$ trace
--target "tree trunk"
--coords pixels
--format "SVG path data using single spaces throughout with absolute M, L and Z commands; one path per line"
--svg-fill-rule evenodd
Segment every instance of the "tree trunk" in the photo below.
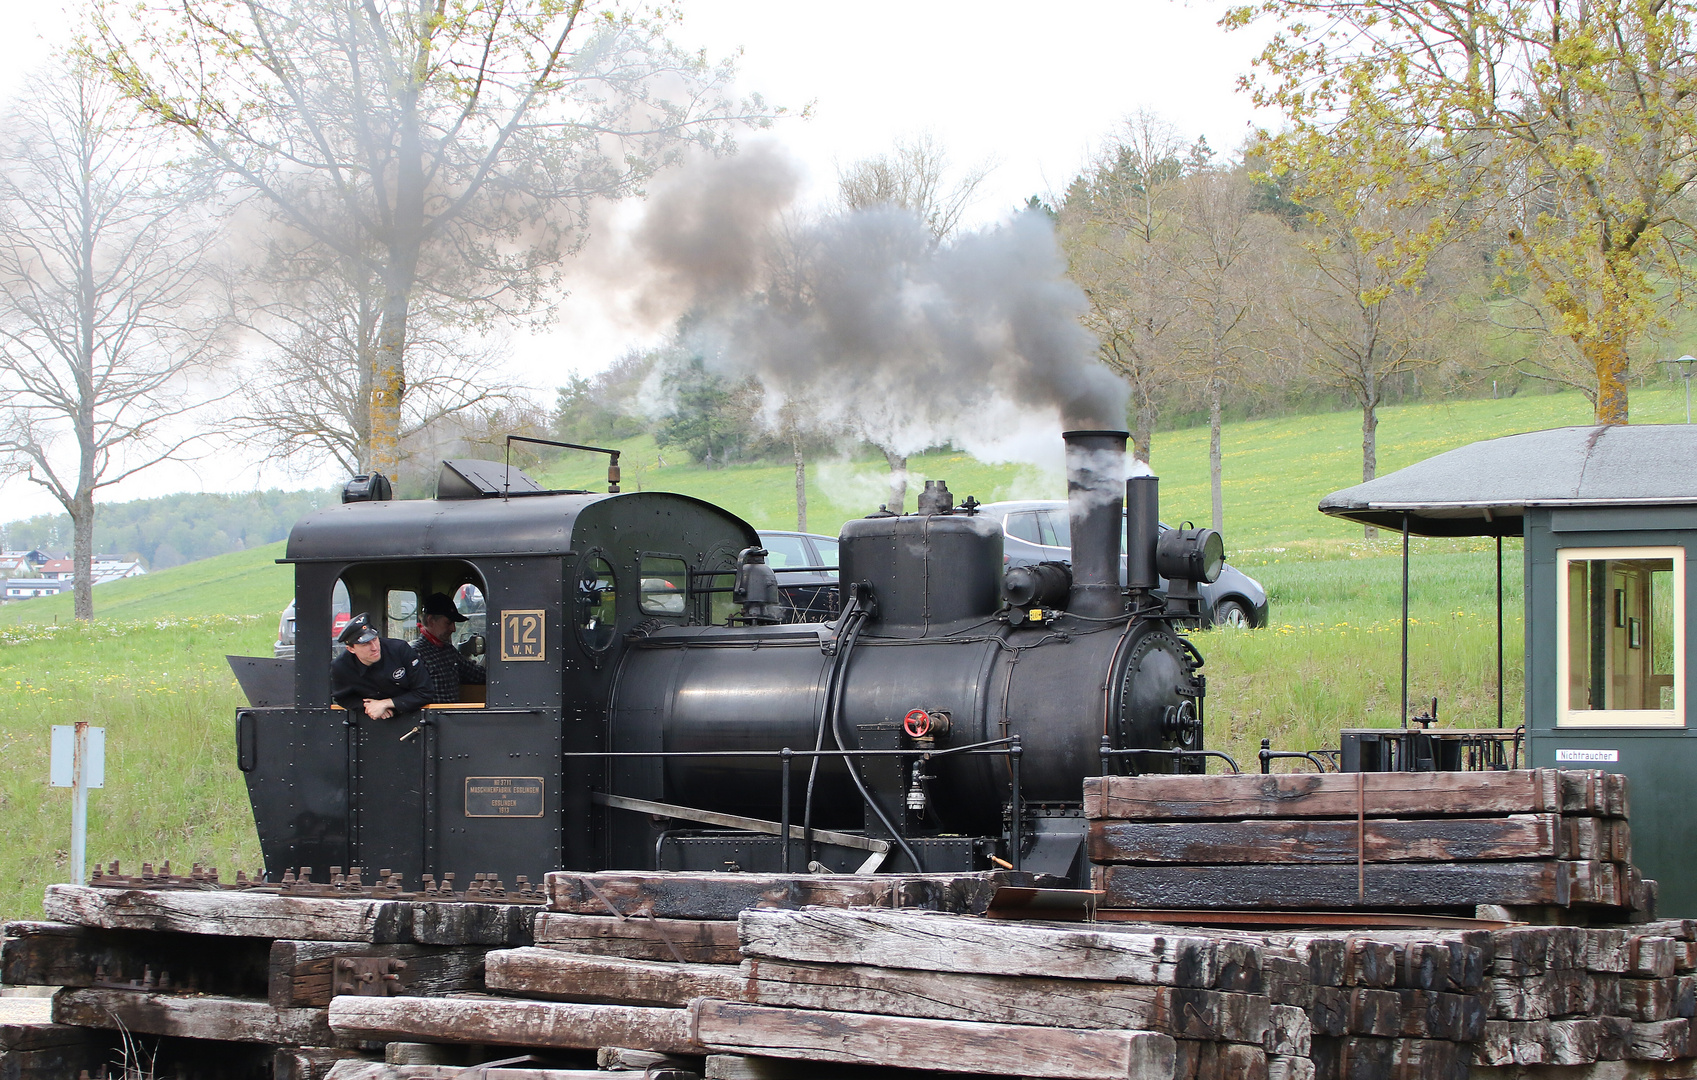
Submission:
M 792 448 L 795 473 L 795 488 L 797 519 L 797 531 L 807 532 L 807 511 L 805 469 L 805 464 L 798 432 L 792 426 Z
M 1628 392 L 1625 381 L 1628 365 L 1626 348 L 1620 337 L 1610 334 L 1600 338 L 1574 338 L 1582 354 L 1593 366 L 1597 381 L 1595 423 L 1599 425 L 1623 425 L 1628 423 Z
M 1362 435 L 1363 463 L 1362 475 L 1364 483 L 1376 477 L 1376 431 L 1378 420 L 1376 411 L 1377 401 L 1376 383 L 1370 371 L 1367 382 L 1368 390 L 1362 397 L 1361 402 L 1363 412 Z M 1375 526 L 1367 525 L 1364 529 L 1364 539 L 1371 540 L 1377 537 L 1378 531 Z
M 907 485 L 907 455 L 898 455 L 888 449 L 883 450 L 891 474 L 889 502 L 885 505 L 891 512 L 899 514 L 903 512 Z
M 79 620 L 91 620 L 94 614 L 92 600 L 92 565 L 94 550 L 95 505 L 92 490 L 86 489 L 78 493 L 71 506 L 67 507 L 73 523 L 74 617 Z
M 1136 408 L 1132 435 L 1133 457 L 1147 465 L 1151 462 L 1153 429 L 1156 417 L 1156 408 L 1152 403 L 1144 402 Z
M 405 385 L 404 366 L 408 295 L 398 290 L 387 290 L 381 327 L 374 360 L 370 395 L 369 422 L 371 452 L 370 471 L 387 475 L 392 482 L 398 479 L 400 414 Z
M 1212 528 L 1223 535 L 1222 452 L 1221 419 L 1223 388 L 1223 380 L 1216 378 L 1210 382 L 1210 469 L 1212 508 Z

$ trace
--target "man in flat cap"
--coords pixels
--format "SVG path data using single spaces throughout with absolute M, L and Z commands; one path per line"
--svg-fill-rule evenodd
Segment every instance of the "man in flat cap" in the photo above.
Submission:
M 382 638 L 364 612 L 351 618 L 338 638 L 348 649 L 331 663 L 332 700 L 350 712 L 363 711 L 371 720 L 384 719 L 419 709 L 429 701 L 429 681 L 426 669 L 411 645 L 403 640 Z
M 486 669 L 461 654 L 451 642 L 455 624 L 467 621 L 447 594 L 436 592 L 426 598 L 421 607 L 420 636 L 416 650 L 428 673 L 430 701 L 438 703 L 455 703 L 460 701 L 460 685 L 484 685 L 487 681 Z

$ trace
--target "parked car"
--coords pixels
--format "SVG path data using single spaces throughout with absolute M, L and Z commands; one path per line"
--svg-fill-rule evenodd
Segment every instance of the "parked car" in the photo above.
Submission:
M 281 613 L 277 639 L 274 644 L 274 657 L 293 659 L 296 654 L 296 603 L 292 599 Z M 346 625 L 350 618 L 348 593 L 341 582 L 337 582 L 333 595 L 333 605 L 335 612 L 331 631 L 334 651 L 344 647 L 335 642 L 335 638 Z
M 1066 502 L 1057 500 L 991 502 L 982 506 L 980 512 L 1002 521 L 1005 535 L 1005 563 L 1010 566 L 1049 561 L 1070 562 L 1070 526 Z M 1268 625 L 1269 607 L 1266 591 L 1260 583 L 1227 563 L 1216 582 L 1200 584 L 1199 589 L 1202 599 L 1202 623 L 1206 625 L 1252 628 Z M 1124 559 L 1122 554 L 1121 577 L 1124 581 Z M 1170 528 L 1163 522 L 1160 527 L 1164 531 Z
M 768 563 L 775 571 L 787 607 L 784 622 L 821 622 L 835 618 L 840 609 L 838 586 L 838 538 L 829 536 L 791 531 L 760 531 L 759 536 L 768 553 Z

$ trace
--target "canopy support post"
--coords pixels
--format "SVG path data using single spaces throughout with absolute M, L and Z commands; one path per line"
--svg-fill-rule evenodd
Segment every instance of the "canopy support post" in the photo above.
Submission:
M 1497 715 L 1499 729 L 1504 728 L 1504 635 L 1503 580 L 1503 537 L 1499 534 L 1496 538 L 1496 601 L 1497 657 Z
M 1402 520 L 1402 662 L 1401 706 L 1402 728 L 1406 733 L 1409 721 L 1409 546 L 1410 528 L 1409 515 L 1405 510 Z

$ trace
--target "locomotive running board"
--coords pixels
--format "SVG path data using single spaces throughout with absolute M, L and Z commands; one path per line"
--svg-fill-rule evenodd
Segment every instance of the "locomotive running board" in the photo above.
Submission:
M 592 802 L 607 807 L 773 836 L 782 836 L 783 823 L 738 815 L 709 811 L 673 804 L 602 793 L 591 793 Z M 813 829 L 810 835 L 818 842 L 873 853 L 859 869 L 857 873 L 872 873 L 883 862 L 892 845 L 889 841 L 831 830 Z M 790 830 L 791 839 L 806 839 L 807 830 L 792 824 Z

